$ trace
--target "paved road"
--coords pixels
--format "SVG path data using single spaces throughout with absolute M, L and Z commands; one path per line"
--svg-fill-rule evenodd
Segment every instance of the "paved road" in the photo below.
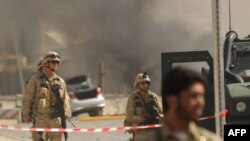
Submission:
M 132 136 L 129 134 L 124 134 L 124 132 L 122 131 L 117 131 L 117 132 L 97 133 L 69 133 L 69 140 L 67 141 L 80 141 L 84 140 L 93 141 L 125 141 Z M 73 123 L 79 128 L 87 128 L 91 127 L 95 128 L 108 127 L 118 127 L 122 125 L 123 121 L 124 120 L 113 120 L 93 121 L 80 121 L 76 119 L 72 119 Z M 5 130 L 0 130 L 0 141 L 32 141 L 30 137 L 31 137 L 30 133 L 28 132 L 13 131 Z M 73 128 L 73 126 L 69 123 L 67 123 L 67 124 L 69 128 Z M 26 127 L 31 126 L 32 125 L 22 125 Z

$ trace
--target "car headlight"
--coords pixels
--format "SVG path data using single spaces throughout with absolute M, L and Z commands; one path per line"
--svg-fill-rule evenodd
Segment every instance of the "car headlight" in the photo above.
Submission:
M 236 104 L 236 108 L 238 112 L 244 112 L 246 109 L 246 103 L 244 102 L 239 102 Z

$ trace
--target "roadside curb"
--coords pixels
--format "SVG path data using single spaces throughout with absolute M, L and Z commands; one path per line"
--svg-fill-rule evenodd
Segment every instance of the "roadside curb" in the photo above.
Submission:
M 79 117 L 77 118 L 81 121 L 91 121 L 106 120 L 121 120 L 125 119 L 125 115 L 118 115 L 116 116 L 102 116 L 88 117 Z
M 21 119 L 21 113 L 20 109 L 14 108 L 16 109 L 0 109 L 0 124 L 15 125 L 19 123 L 20 123 Z
M 18 120 L 14 119 L 0 119 L 0 124 L 3 125 L 3 124 L 6 125 L 17 125 L 18 124 Z
M 15 136 L 15 134 L 13 137 L 13 132 L 10 132 L 6 130 L 5 131 L 1 130 L 0 135 L 0 140 L 3 139 L 1 140 L 8 141 L 27 141 L 27 138 L 23 138 L 19 136 Z

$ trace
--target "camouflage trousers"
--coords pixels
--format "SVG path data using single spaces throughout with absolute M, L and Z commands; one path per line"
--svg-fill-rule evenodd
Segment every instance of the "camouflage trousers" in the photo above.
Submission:
M 61 128 L 61 123 L 60 118 L 57 118 L 51 119 L 49 115 L 45 114 L 36 114 L 34 122 L 33 127 L 38 128 Z M 58 132 L 41 132 L 37 131 L 39 132 L 32 132 L 32 135 L 33 141 L 62 141 L 62 133 Z
M 137 131 L 133 133 L 133 140 L 131 141 L 142 141 L 142 138 L 146 137 L 144 136 L 150 133 L 158 131 L 158 130 L 154 128 L 152 129 L 143 129 L 137 130 Z

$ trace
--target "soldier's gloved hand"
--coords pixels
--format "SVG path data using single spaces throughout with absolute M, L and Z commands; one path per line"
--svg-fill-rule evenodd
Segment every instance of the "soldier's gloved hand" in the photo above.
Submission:
M 30 119 L 29 114 L 25 114 L 21 115 L 23 116 L 23 122 L 28 123 Z

